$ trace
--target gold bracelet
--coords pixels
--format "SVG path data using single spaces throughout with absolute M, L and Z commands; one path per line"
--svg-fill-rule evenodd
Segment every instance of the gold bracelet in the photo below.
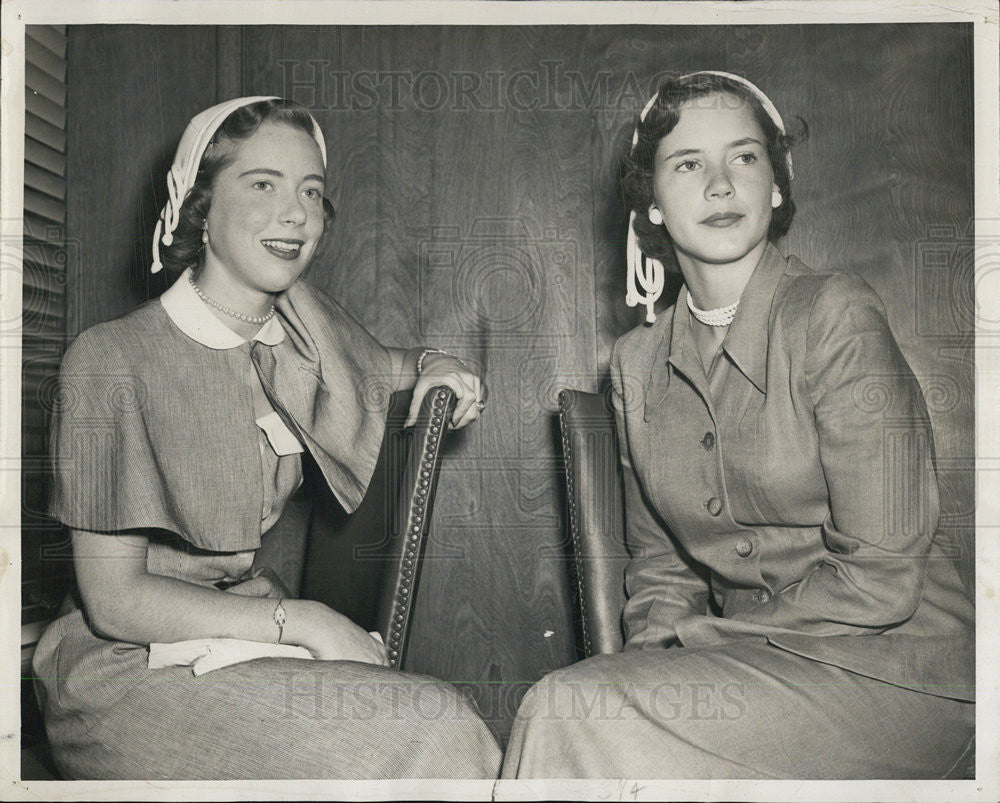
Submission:
M 287 615 L 282 603 L 284 599 L 279 599 L 276 607 L 273 612 L 272 617 L 279 630 L 279 634 L 275 643 L 280 644 L 283 633 L 283 628 L 287 620 Z

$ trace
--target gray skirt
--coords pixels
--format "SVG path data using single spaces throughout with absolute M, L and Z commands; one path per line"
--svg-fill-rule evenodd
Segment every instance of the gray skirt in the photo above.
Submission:
M 503 778 L 782 779 L 962 778 L 973 762 L 974 704 L 906 689 L 787 652 L 760 638 L 703 648 L 671 648 L 600 655 L 552 673 L 528 691 L 517 714 L 504 762 Z
M 195 677 L 187 666 L 148 670 L 146 648 L 95 637 L 79 609 L 55 621 L 44 634 L 35 653 L 34 668 L 48 736 L 57 767 L 65 779 L 167 779 L 171 780 L 292 779 L 496 778 L 501 760 L 500 747 L 472 704 L 452 686 L 432 678 L 350 661 L 319 661 L 267 658 L 238 664 Z

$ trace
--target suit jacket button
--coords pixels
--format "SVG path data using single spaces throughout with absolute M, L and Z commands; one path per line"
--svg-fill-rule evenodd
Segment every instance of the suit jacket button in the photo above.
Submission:
M 753 593 L 752 597 L 754 601 L 759 604 L 763 604 L 769 601 L 770 597 L 769 593 L 765 590 L 757 590 Z
M 721 514 L 723 507 L 722 501 L 717 497 L 711 497 L 705 504 L 708 511 L 714 518 Z
M 753 550 L 753 543 L 748 539 L 742 539 L 737 543 L 736 550 L 738 555 L 744 558 L 749 556 Z
M 700 443 L 706 451 L 710 451 L 714 447 L 715 443 L 715 435 L 710 431 L 706 432 L 703 438 Z

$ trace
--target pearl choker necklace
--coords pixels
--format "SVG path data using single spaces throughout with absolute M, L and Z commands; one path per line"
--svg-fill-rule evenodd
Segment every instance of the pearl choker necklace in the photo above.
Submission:
M 229 316 L 249 324 L 262 325 L 268 322 L 275 315 L 275 307 L 272 303 L 269 312 L 262 316 L 255 316 L 245 315 L 235 311 L 217 302 L 205 295 L 201 288 L 194 282 L 193 275 L 189 275 L 188 278 L 190 284 L 196 293 L 205 303 L 214 308 Z
M 694 305 L 690 292 L 687 292 L 687 305 L 690 311 L 698 321 L 708 326 L 719 327 L 730 325 L 734 319 L 738 305 L 738 301 L 726 306 L 708 310 L 701 310 Z

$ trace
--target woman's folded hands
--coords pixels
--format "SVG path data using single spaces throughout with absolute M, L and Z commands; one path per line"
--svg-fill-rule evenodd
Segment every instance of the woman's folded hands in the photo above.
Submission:
M 387 651 L 382 641 L 364 630 L 349 619 L 323 604 L 315 601 L 294 599 L 275 571 L 266 566 L 249 579 L 228 588 L 226 592 L 246 596 L 280 599 L 286 611 L 286 622 L 282 630 L 280 643 L 304 646 L 318 660 L 350 660 L 385 666 L 389 665 Z
M 286 620 L 281 637 L 281 643 L 300 645 L 308 649 L 315 658 L 321 660 L 350 660 L 385 666 L 389 665 L 388 652 L 382 642 L 346 617 L 320 602 L 310 600 L 288 599 L 283 602 L 286 613 Z

